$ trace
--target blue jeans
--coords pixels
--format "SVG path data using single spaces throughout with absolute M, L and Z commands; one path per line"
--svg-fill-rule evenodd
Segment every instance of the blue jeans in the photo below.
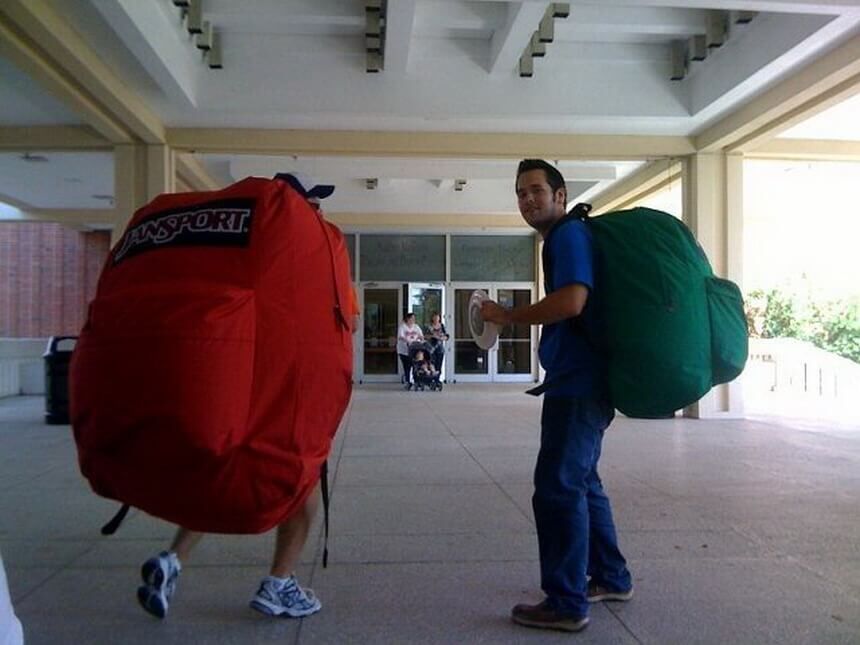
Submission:
M 587 590 L 587 574 L 595 582 L 613 591 L 625 591 L 632 586 L 631 577 L 619 548 L 609 500 L 603 489 L 597 470 L 603 433 L 614 417 L 614 409 L 604 402 L 585 398 L 544 397 L 541 422 L 541 444 L 535 472 L 535 490 L 533 504 L 538 536 L 541 568 L 541 585 L 551 606 L 560 612 L 574 616 L 584 616 L 588 614 Z

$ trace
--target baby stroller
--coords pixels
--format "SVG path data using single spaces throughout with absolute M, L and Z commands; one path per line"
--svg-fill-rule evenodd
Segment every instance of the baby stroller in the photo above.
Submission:
M 409 356 L 412 363 L 412 377 L 415 390 L 422 390 L 426 387 L 434 391 L 443 389 L 443 385 L 440 380 L 440 374 L 435 368 L 431 359 L 433 348 L 425 341 L 413 342 L 408 346 Z

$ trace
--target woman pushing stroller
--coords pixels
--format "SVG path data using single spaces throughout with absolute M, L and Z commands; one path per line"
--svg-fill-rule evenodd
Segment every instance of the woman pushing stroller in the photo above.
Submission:
M 410 344 L 424 341 L 424 336 L 420 326 L 416 322 L 415 314 L 409 311 L 405 315 L 398 329 L 397 342 L 397 350 L 403 370 L 403 381 L 407 390 L 412 388 L 413 384 L 412 373 L 412 361 L 409 348 Z
M 431 346 L 431 359 L 437 373 L 441 373 L 445 350 L 445 341 L 449 340 L 449 336 L 443 323 L 442 324 L 440 313 L 434 312 L 431 317 L 431 322 L 427 327 L 424 335 L 428 340 Z

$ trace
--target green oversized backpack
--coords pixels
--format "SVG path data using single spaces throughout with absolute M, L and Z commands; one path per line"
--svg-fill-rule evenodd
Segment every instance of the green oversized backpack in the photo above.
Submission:
M 741 292 L 733 282 L 715 276 L 705 254 L 688 228 L 679 219 L 660 211 L 640 207 L 589 218 L 590 205 L 580 204 L 568 216 L 585 220 L 593 234 L 596 254 L 597 288 L 601 289 L 609 386 L 613 405 L 627 416 L 653 418 L 665 417 L 697 401 L 715 385 L 731 381 L 743 371 L 748 353 L 748 333 Z

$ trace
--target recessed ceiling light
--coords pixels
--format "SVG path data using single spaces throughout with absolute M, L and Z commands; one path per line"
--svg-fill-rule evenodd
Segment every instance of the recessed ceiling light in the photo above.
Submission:
M 48 162 L 49 161 L 48 157 L 41 155 L 36 155 L 28 153 L 25 153 L 19 157 L 25 162 L 38 163 Z
M 105 201 L 113 201 L 114 198 L 113 195 L 105 194 L 92 194 L 91 197 L 93 199 Z

